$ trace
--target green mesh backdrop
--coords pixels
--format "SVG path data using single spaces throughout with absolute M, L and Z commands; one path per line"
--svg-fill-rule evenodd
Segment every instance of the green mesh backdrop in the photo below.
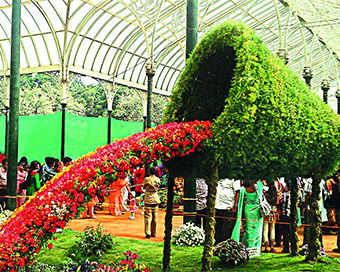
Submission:
M 43 162 L 45 157 L 50 156 L 60 158 L 61 149 L 61 124 L 62 112 L 53 114 L 36 116 L 19 116 L 19 152 L 18 157 L 27 156 L 29 161 L 36 160 Z M 65 155 L 74 159 L 96 149 L 99 146 L 107 144 L 107 118 L 82 117 L 66 113 L 66 122 Z M 111 140 L 122 138 L 143 130 L 143 122 L 127 122 L 116 120 L 111 118 Z M 5 117 L 0 115 L 0 151 L 4 152 L 5 134 Z
M 6 121 L 5 116 L 0 116 L 0 152 L 3 153 L 4 153 L 5 149 L 5 119 Z

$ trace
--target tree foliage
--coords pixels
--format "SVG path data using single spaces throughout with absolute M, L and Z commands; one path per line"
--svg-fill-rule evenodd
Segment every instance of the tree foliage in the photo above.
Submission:
M 340 119 L 317 95 L 313 94 L 303 81 L 296 75 L 277 57 L 272 55 L 259 38 L 255 36 L 254 32 L 240 23 L 228 21 L 209 32 L 203 37 L 193 52 L 177 83 L 164 117 L 164 122 L 200 119 L 214 120 L 214 142 L 212 146 L 224 171 L 225 175 L 231 178 L 256 180 L 261 178 L 269 179 L 279 176 L 290 178 L 298 176 L 313 176 L 322 177 L 331 172 L 338 166 L 340 155 L 338 147 L 339 141 Z
M 50 114 L 56 112 L 61 111 L 61 86 L 59 74 L 40 73 L 21 76 L 19 114 L 24 116 L 33 115 Z M 71 73 L 69 90 L 67 96 L 67 106 L 66 110 L 71 113 L 82 116 L 95 117 L 102 117 L 107 116 L 107 102 L 105 92 L 101 84 L 84 84 L 80 77 Z M 119 90 L 116 95 L 113 104 L 113 108 L 112 117 L 124 121 L 138 122 L 143 121 L 143 108 L 142 95 L 137 90 L 123 86 L 116 86 Z M 153 94 L 153 125 L 160 125 L 163 114 L 163 111 L 169 99 L 161 95 Z M 4 108 L 4 103 L 6 95 L 5 86 L 0 93 L 0 108 Z
M 172 166 L 177 166 L 176 172 L 198 174 L 193 169 L 208 169 L 216 160 L 219 165 L 218 176 L 245 180 L 272 179 L 276 177 L 284 177 L 292 179 L 298 176 L 313 177 L 315 182 L 335 170 L 340 163 L 340 118 L 314 94 L 310 90 L 304 82 L 296 75 L 277 57 L 272 55 L 259 38 L 255 36 L 254 32 L 240 23 L 228 21 L 207 33 L 201 40 L 192 53 L 181 75 L 171 96 L 164 118 L 164 122 L 202 120 L 209 120 L 213 122 L 213 142 L 199 155 L 202 160 L 190 158 L 181 158 L 167 164 L 171 172 L 176 169 Z M 202 261 L 203 271 L 210 270 L 211 255 L 211 247 L 209 243 L 205 245 Z M 216 190 L 214 184 L 209 184 L 209 202 L 214 200 Z M 320 244 L 316 239 L 308 258 L 314 258 Z M 318 234 L 317 208 L 313 207 L 316 218 L 313 222 L 314 234 Z M 207 211 L 208 224 L 214 226 L 213 209 Z M 212 237 L 212 228 L 207 228 L 207 236 Z M 316 206 L 317 199 L 313 197 L 312 205 Z M 207 161 L 209 155 L 214 158 Z M 318 191 L 313 189 L 313 196 Z M 317 181 L 312 185 L 317 187 Z
M 125 121 L 130 121 L 139 122 L 143 121 L 143 101 L 141 100 L 146 99 L 146 95 L 143 99 L 143 93 L 140 91 L 123 86 L 121 86 L 116 95 L 113 105 L 113 116 L 117 119 Z M 153 125 L 157 125 L 161 124 L 162 119 L 164 110 L 170 98 L 154 93 L 152 96 L 152 102 L 153 106 L 152 111 L 152 121 Z

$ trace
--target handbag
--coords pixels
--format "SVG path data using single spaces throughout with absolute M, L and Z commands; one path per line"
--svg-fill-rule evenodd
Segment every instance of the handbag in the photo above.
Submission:
M 263 193 L 261 197 L 258 191 L 258 188 L 256 184 L 255 187 L 259 200 L 259 205 L 260 213 L 262 217 L 268 216 L 271 212 L 271 210 L 272 210 L 270 205 L 266 199 Z

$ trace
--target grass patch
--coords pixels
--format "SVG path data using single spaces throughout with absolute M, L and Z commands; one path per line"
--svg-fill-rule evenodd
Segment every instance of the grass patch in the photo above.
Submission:
M 304 262 L 305 258 L 300 256 L 296 257 L 291 257 L 286 254 L 262 254 L 260 257 L 251 259 L 248 263 L 235 267 L 221 263 L 217 257 L 213 257 L 212 266 L 214 271 L 221 271 L 225 270 L 238 271 L 251 271 L 255 272 L 262 271 L 326 271 L 340 271 L 340 265 L 337 259 L 326 259 L 328 263 L 310 263 Z M 151 242 L 142 240 L 138 240 L 123 238 L 115 238 L 116 247 L 110 251 L 100 259 L 100 263 L 104 263 L 108 264 L 114 261 L 122 259 L 122 253 L 131 250 L 132 252 L 137 251 L 140 257 L 139 261 L 150 267 L 151 271 L 162 271 L 163 243 Z M 53 241 L 54 247 L 50 250 L 46 249 L 42 250 L 38 256 L 37 261 L 52 265 L 59 265 L 70 261 L 70 251 L 74 250 L 76 237 L 78 232 L 70 230 L 65 230 L 60 234 L 56 234 L 57 240 Z M 185 247 L 180 247 L 172 245 L 171 258 L 171 271 L 178 271 L 189 272 L 201 270 L 201 260 L 203 247 L 197 247 L 193 248 Z

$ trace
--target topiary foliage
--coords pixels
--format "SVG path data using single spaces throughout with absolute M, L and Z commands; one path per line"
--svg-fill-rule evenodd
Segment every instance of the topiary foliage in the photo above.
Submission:
M 187 63 L 185 68 L 181 74 L 180 77 L 172 94 L 164 116 L 164 123 L 175 121 L 181 122 L 187 120 L 212 120 L 221 114 L 224 108 L 225 100 L 228 96 L 232 76 L 235 65 L 235 52 L 231 46 L 226 48 L 222 43 L 218 45 L 204 38 L 199 45 L 194 51 Z M 202 53 L 200 48 L 203 49 Z
M 179 79 L 173 92 L 164 118 L 164 122 L 200 119 L 214 120 L 214 141 L 209 152 L 214 150 L 224 175 L 233 178 L 249 180 L 260 179 L 271 179 L 278 176 L 293 178 L 297 176 L 322 177 L 331 172 L 339 165 L 340 151 L 338 147 L 340 138 L 339 129 L 340 119 L 317 95 L 313 94 L 304 82 L 295 74 L 277 57 L 272 55 L 259 38 L 255 36 L 253 31 L 240 23 L 228 21 L 207 33 L 196 47 Z

